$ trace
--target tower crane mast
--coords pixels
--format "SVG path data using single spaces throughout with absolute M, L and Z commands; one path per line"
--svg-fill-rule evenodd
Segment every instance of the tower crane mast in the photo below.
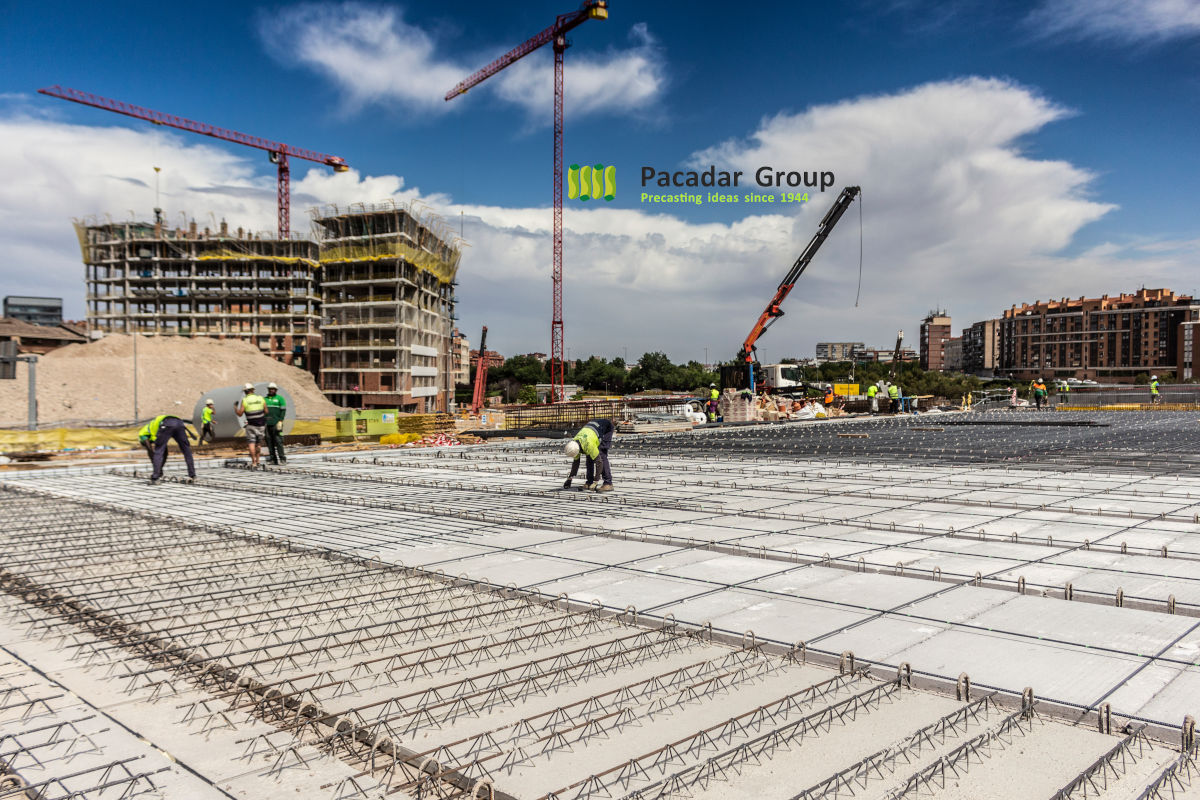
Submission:
M 445 96 L 445 101 L 450 101 L 529 54 L 549 43 L 553 43 L 554 57 L 554 131 L 552 279 L 553 305 L 551 331 L 551 354 L 550 371 L 552 400 L 559 401 L 563 400 L 564 370 L 564 331 L 562 315 L 562 185 L 563 141 L 563 55 L 569 44 L 565 35 L 589 19 L 606 19 L 608 15 L 607 0 L 587 0 L 578 10 L 557 16 L 555 23 L 485 66 L 452 88 Z

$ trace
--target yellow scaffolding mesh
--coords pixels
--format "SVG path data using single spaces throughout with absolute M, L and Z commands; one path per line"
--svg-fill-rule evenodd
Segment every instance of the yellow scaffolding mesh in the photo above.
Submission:
M 224 249 L 208 251 L 195 257 L 196 261 L 223 260 L 247 260 L 289 264 L 304 264 L 314 267 L 320 267 L 319 262 L 312 259 L 300 257 L 275 256 L 247 253 L 241 253 L 231 250 Z
M 424 250 L 397 240 L 391 240 L 369 245 L 336 245 L 323 247 L 319 259 L 321 263 L 360 261 L 377 261 L 391 259 L 402 259 L 435 276 L 442 283 L 449 283 L 453 281 L 458 267 L 458 252 L 454 253 L 453 260 L 442 259 Z

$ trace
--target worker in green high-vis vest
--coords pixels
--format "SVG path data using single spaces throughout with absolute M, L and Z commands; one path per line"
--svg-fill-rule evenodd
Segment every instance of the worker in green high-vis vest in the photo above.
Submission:
M 278 393 L 278 386 L 273 382 L 268 385 L 268 393 L 264 400 L 266 404 L 267 418 L 267 425 L 266 429 L 269 463 L 275 465 L 286 464 L 287 460 L 284 452 L 283 441 L 283 424 L 286 414 L 286 399 Z
M 872 416 L 878 413 L 878 397 L 877 397 L 879 389 L 876 384 L 872 384 L 867 388 L 866 395 L 870 402 L 870 412 Z
M 887 391 L 890 403 L 890 413 L 895 414 L 899 413 L 900 409 L 900 398 L 901 394 L 900 389 L 897 385 L 889 383 L 888 386 Z

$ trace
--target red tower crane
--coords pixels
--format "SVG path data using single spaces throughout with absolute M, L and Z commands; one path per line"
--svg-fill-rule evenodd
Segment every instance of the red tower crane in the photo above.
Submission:
M 566 34 L 589 19 L 607 19 L 607 0 L 588 0 L 577 10 L 557 17 L 555 23 L 462 81 L 446 94 L 445 100 L 449 101 L 467 91 L 545 44 L 553 42 L 554 60 L 553 250 L 552 269 L 553 305 L 551 333 L 551 393 L 554 401 L 563 400 L 564 370 L 564 334 L 562 314 L 562 176 L 563 154 L 563 58 L 565 50 L 569 45 Z
M 479 354 L 476 369 L 476 375 L 471 410 L 471 414 L 477 414 L 486 402 L 487 375 L 489 362 L 486 347 L 487 326 L 483 326 L 480 343 Z
M 271 161 L 277 165 L 278 229 L 280 239 L 287 239 L 290 233 L 290 175 L 289 158 L 294 157 L 328 165 L 338 172 L 345 172 L 350 168 L 342 158 L 305 149 L 222 128 L 88 93 L 56 85 L 48 88 L 38 89 L 39 93 L 148 121 L 158 125 L 168 126 L 264 150 L 270 154 Z

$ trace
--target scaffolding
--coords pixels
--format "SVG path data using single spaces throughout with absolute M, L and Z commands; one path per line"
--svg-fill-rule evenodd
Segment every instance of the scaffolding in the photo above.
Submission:
M 200 231 L 193 220 L 186 228 L 169 229 L 160 223 L 97 221 L 75 221 L 86 273 L 88 334 L 131 333 L 159 336 L 205 337 L 246 340 L 274 359 L 315 372 L 319 365 L 320 325 L 317 245 L 310 240 L 265 238 L 240 228 L 232 232 L 223 220 L 215 232 L 207 227 Z
M 412 412 L 447 412 L 455 388 L 452 337 L 455 318 L 455 278 L 460 256 L 460 243 L 437 216 L 416 212 L 410 207 L 389 202 L 378 204 L 353 204 L 347 207 L 328 206 L 313 211 L 322 275 L 322 389 L 332 401 L 350 408 L 392 408 Z

